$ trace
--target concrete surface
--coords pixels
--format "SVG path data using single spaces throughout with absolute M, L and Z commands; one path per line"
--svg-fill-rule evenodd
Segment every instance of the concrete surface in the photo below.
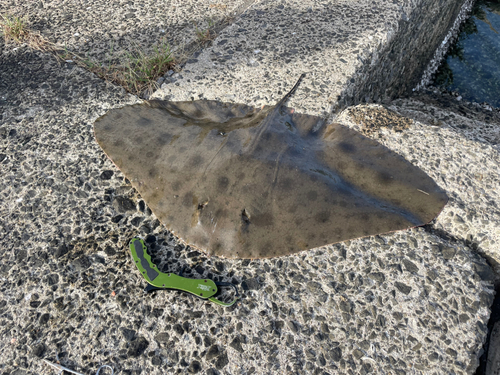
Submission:
M 40 359 L 60 360 L 63 365 L 89 374 L 101 364 L 112 364 L 119 374 L 197 373 L 204 374 L 474 374 L 485 338 L 493 293 L 494 272 L 478 252 L 494 256 L 499 243 L 497 231 L 498 141 L 494 117 L 467 107 L 460 109 L 432 106 L 432 96 L 396 101 L 389 106 L 396 119 L 405 116 L 411 119 L 394 122 L 412 126 L 384 127 L 370 134 L 429 173 L 450 195 L 449 209 L 430 226 L 328 246 L 277 259 L 233 261 L 207 257 L 178 242 L 159 222 L 124 177 L 104 155 L 93 138 L 92 123 L 110 108 L 135 103 L 138 99 L 71 64 L 60 64 L 50 55 L 31 51 L 25 46 L 6 46 L 0 40 L 0 167 L 2 171 L 0 181 L 0 374 L 53 374 Z M 349 109 L 336 116 L 332 110 L 342 105 L 338 101 L 358 70 L 357 57 L 364 48 L 373 54 L 380 43 L 384 52 L 389 40 L 397 40 L 399 20 L 419 13 L 407 10 L 427 3 L 295 2 L 281 3 L 257 2 L 218 37 L 213 46 L 196 55 L 157 95 L 175 100 L 213 98 L 256 105 L 273 103 L 290 88 L 302 70 L 313 71 L 290 104 L 302 111 L 337 119 L 348 126 L 362 127 L 358 120 L 373 108 L 357 107 L 358 117 Z M 187 265 L 187 276 L 236 282 L 243 293 L 242 302 L 231 308 L 222 308 L 174 291 L 143 295 L 144 280 L 137 274 L 126 247 L 132 235 L 145 235 L 159 270 L 177 272 Z M 387 90 L 387 82 L 372 82 L 379 92 Z M 403 69 L 405 62 L 393 66 Z
M 417 84 L 427 64 L 459 12 L 462 1 L 446 1 L 438 3 L 430 0 L 421 0 L 413 2 L 359 1 L 314 1 L 292 0 L 272 1 L 258 1 L 221 33 L 212 46 L 188 63 L 174 85 L 165 85 L 155 97 L 179 100 L 204 98 L 258 105 L 277 102 L 282 94 L 305 72 L 311 73 L 290 103 L 300 112 L 327 115 L 340 106 L 366 101 L 376 101 L 409 93 Z
M 182 58 L 184 49 L 192 49 L 191 44 L 198 42 L 197 31 L 203 31 L 210 27 L 216 29 L 224 26 L 249 6 L 253 2 L 242 0 L 230 1 L 226 0 L 208 1 L 148 0 L 135 1 L 121 0 L 94 0 L 90 1 L 38 0 L 23 1 L 11 0 L 0 0 L 0 9 L 2 14 L 22 16 L 26 19 L 30 28 L 39 32 L 50 41 L 97 63 L 106 65 L 123 62 L 126 55 L 138 50 L 151 53 L 155 47 L 167 42 L 179 58 Z

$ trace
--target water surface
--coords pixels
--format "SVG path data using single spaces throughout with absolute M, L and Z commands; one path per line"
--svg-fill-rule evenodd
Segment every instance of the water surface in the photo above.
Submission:
M 450 91 L 458 92 L 464 99 L 480 103 L 485 102 L 495 107 L 500 107 L 500 0 L 479 0 L 474 6 L 471 16 L 463 25 L 457 42 L 451 48 L 435 76 L 434 85 Z

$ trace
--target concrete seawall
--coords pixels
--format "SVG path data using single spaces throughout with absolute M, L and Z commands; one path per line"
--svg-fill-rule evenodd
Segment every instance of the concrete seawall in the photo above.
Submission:
M 374 51 L 358 57 L 363 63 L 357 71 L 353 74 L 354 82 L 346 87 L 340 100 L 340 105 L 344 106 L 368 102 L 378 102 L 384 99 L 394 99 L 400 97 L 408 96 L 420 81 L 423 73 L 455 21 L 463 6 L 470 2 L 470 0 L 443 0 L 439 1 L 427 0 L 416 0 L 399 5 L 400 14 L 397 21 L 386 24 L 387 36 L 385 42 L 380 44 Z

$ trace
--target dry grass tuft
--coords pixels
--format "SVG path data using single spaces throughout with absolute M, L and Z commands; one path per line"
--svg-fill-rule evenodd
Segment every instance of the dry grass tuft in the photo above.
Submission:
M 52 43 L 39 34 L 28 29 L 26 21 L 21 18 L 13 16 L 2 16 L 0 23 L 5 40 L 21 44 L 25 43 L 31 48 L 45 52 L 52 52 L 60 61 L 71 62 L 94 73 L 104 80 L 123 86 L 129 92 L 138 95 L 146 93 L 151 94 L 157 87 L 156 80 L 176 65 L 168 43 L 163 42 L 154 48 L 153 54 L 147 54 L 137 46 L 132 53 L 126 53 L 125 61 L 120 64 L 110 64 L 106 65 L 84 57 Z M 111 57 L 113 54 L 113 47 L 111 47 Z
M 25 20 L 19 17 L 2 15 L 2 20 L 1 18 L 0 23 L 4 37 L 7 42 L 12 40 L 18 43 L 22 43 L 26 39 L 28 35 L 28 31 L 27 29 Z
M 217 36 L 215 31 L 214 30 L 215 25 L 213 21 L 212 20 L 208 20 L 208 27 L 205 29 L 199 29 L 197 25 L 195 31 L 196 32 L 197 40 L 200 45 L 204 45 L 209 42 L 213 41 L 216 37 Z
M 53 50 L 53 46 L 38 33 L 36 33 L 28 29 L 27 24 L 25 19 L 19 17 L 2 15 L 1 17 L 0 24 L 1 30 L 6 42 L 25 43 L 32 48 L 43 51 L 49 51 Z

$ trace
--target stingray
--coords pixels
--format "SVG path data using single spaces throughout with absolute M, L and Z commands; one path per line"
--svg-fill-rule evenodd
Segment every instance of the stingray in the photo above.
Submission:
M 163 224 L 186 243 L 213 255 L 231 258 L 263 258 L 287 255 L 304 250 L 351 239 L 405 229 L 425 224 L 437 216 L 447 202 L 447 196 L 428 175 L 379 143 L 337 123 L 328 124 L 320 117 L 298 113 L 284 105 L 301 80 L 274 106 L 256 108 L 246 105 L 207 100 L 177 102 L 156 100 L 111 110 L 95 122 L 95 136 L 102 149 L 131 182 Z

